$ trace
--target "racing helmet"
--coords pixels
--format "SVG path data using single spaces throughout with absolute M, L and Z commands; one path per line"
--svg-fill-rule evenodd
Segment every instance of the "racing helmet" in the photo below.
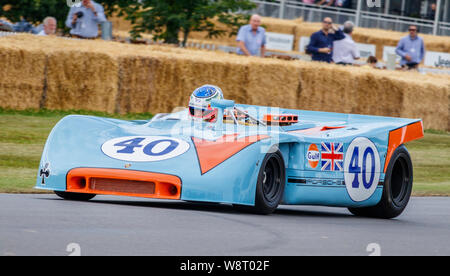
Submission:
M 197 88 L 192 94 L 190 98 L 189 107 L 189 115 L 195 119 L 200 119 L 207 122 L 211 122 L 215 121 L 217 117 L 218 109 L 213 109 L 211 106 L 211 101 L 215 99 L 224 99 L 223 92 L 219 87 L 212 85 L 204 85 L 204 86 Z

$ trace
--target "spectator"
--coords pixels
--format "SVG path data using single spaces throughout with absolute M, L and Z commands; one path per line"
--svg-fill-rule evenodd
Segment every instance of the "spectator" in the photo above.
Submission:
M 322 0 L 316 4 L 319 5 L 324 5 L 329 7 L 333 5 L 334 1 L 335 0 Z
M 99 4 L 91 0 L 83 0 L 80 6 L 72 6 L 66 21 L 66 26 L 71 29 L 70 33 L 73 37 L 82 38 L 86 38 L 90 39 L 98 37 L 98 24 L 106 21 L 103 7 Z
M 374 56 L 369 56 L 369 58 L 367 60 L 367 64 L 362 67 L 366 68 L 372 68 L 377 69 L 378 59 Z
M 302 0 L 303 3 L 308 4 L 314 4 L 315 2 L 315 0 Z
M 41 30 L 37 31 L 38 29 L 34 27 L 31 23 L 27 22 L 23 17 L 18 23 L 13 24 L 9 22 L 4 20 L 0 20 L 0 31 L 16 32 L 20 32 L 37 34 L 37 33 Z
M 23 18 L 22 17 L 21 21 L 13 25 L 13 31 L 16 32 L 21 32 L 30 33 L 32 32 L 34 28 L 32 24 L 28 22 Z
M 343 31 L 334 26 L 331 18 L 327 17 L 328 18 L 324 18 L 322 25 L 322 30 L 312 34 L 310 41 L 310 43 L 307 47 L 307 52 L 312 54 L 312 61 L 319 61 L 331 63 L 332 62 L 333 44 L 334 41 L 341 40 L 345 38 Z
M 417 67 L 422 61 L 425 55 L 425 48 L 424 43 L 422 38 L 418 36 L 418 28 L 414 25 L 410 25 L 409 30 L 410 34 L 407 36 L 401 39 L 396 49 L 396 53 L 402 58 L 400 64 L 404 68 L 410 70 L 419 68 Z
M 0 31 L 6 31 L 10 32 L 14 31 L 14 29 L 13 24 L 10 23 L 6 21 L 0 19 Z
M 37 35 L 42 36 L 54 35 L 56 33 L 57 21 L 54 17 L 46 17 L 43 22 L 43 30 L 38 33 Z
M 436 7 L 436 3 L 432 3 L 430 6 L 430 9 L 427 14 L 426 19 L 431 20 L 435 20 L 436 11 L 437 5 Z
M 237 37 L 238 44 L 239 48 L 237 52 L 240 55 L 252 56 L 256 56 L 260 55 L 261 57 L 265 57 L 266 34 L 264 28 L 260 27 L 261 23 L 261 17 L 255 14 L 251 17 L 249 25 L 242 26 L 239 31 Z
M 335 2 L 335 6 L 341 8 L 345 8 L 350 9 L 351 7 L 351 0 L 336 0 Z
M 341 40 L 335 41 L 333 47 L 334 48 L 333 55 L 333 61 L 337 64 L 346 65 L 350 65 L 354 64 L 355 60 L 360 59 L 360 54 L 356 44 L 352 38 L 352 34 L 354 29 L 354 25 L 352 21 L 348 21 L 344 23 L 343 31 L 345 38 Z

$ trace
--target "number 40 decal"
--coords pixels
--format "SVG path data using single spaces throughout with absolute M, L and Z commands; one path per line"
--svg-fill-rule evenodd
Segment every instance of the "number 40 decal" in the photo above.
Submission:
M 369 199 L 375 191 L 379 182 L 380 176 L 380 159 L 378 151 L 374 143 L 366 138 L 360 137 L 352 141 L 346 153 L 344 166 L 345 170 L 344 177 L 347 190 L 351 198 L 355 201 L 360 202 Z
M 150 142 L 143 149 L 144 154 L 151 156 L 162 156 L 170 153 L 177 148 L 180 143 L 172 139 L 161 139 Z M 144 146 L 140 144 L 147 138 L 136 138 L 124 141 L 114 144 L 115 147 L 123 147 L 123 149 L 117 151 L 117 153 L 131 154 L 135 154 L 135 148 L 140 148 Z M 154 149 L 159 146 L 163 150 L 155 152 Z
M 176 157 L 186 152 L 190 146 L 186 141 L 170 137 L 156 136 L 134 136 L 130 137 L 115 138 L 106 142 L 102 145 L 102 152 L 112 158 L 126 161 L 143 162 L 147 162 L 160 161 Z

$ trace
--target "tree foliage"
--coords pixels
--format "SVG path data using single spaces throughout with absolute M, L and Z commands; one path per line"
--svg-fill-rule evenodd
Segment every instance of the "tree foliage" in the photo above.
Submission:
M 161 39 L 168 43 L 178 44 L 180 35 L 183 34 L 183 44 L 184 46 L 190 33 L 194 31 L 206 31 L 209 37 L 215 37 L 223 35 L 227 33 L 227 31 L 218 27 L 216 21 L 224 24 L 232 29 L 230 35 L 235 34 L 240 26 L 247 23 L 249 16 L 235 12 L 250 10 L 254 8 L 254 4 L 247 0 L 142 0 L 140 5 L 135 5 L 134 9 L 127 10 L 128 17 L 134 24 L 133 35 L 138 37 L 140 33 L 150 31 L 154 36 L 155 40 Z

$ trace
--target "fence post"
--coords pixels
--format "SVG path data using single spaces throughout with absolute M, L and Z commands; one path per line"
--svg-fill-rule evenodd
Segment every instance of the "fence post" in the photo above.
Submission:
M 285 10 L 286 0 L 281 0 L 280 2 L 280 6 L 279 17 L 280 19 L 284 19 L 285 14 Z
M 440 14 L 442 3 L 442 1 L 441 0 L 437 0 L 437 6 L 436 11 L 434 24 L 433 31 L 433 35 L 437 35 L 438 34 L 439 26 Z
M 449 12 L 448 11 L 449 9 L 448 4 L 448 0 L 445 0 L 444 7 L 444 13 L 443 22 L 447 22 Z
M 390 0 L 386 0 L 384 12 L 385 14 L 389 14 L 390 10 Z
M 103 40 L 111 40 L 112 38 L 112 22 L 108 21 L 104 21 L 106 22 L 101 23 L 101 36 Z
M 357 5 L 356 16 L 355 23 L 356 27 L 360 27 L 361 12 L 362 6 L 362 1 L 365 1 L 363 0 L 357 0 Z

